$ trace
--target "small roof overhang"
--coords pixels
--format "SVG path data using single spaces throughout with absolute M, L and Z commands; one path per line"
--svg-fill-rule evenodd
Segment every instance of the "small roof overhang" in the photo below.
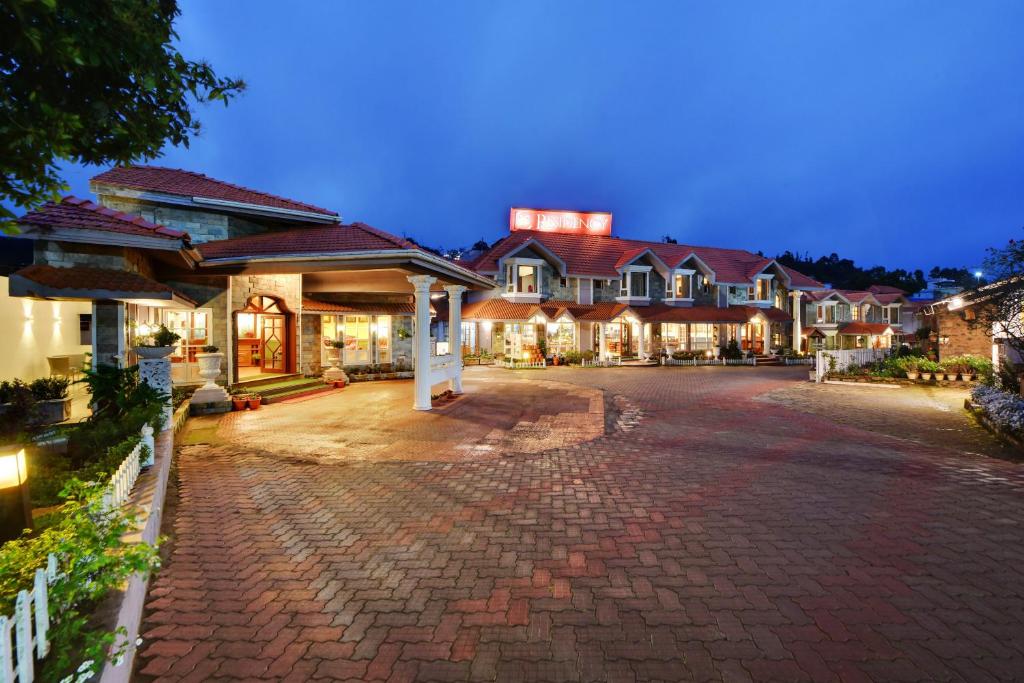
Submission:
M 162 283 L 157 282 L 140 274 L 111 269 L 84 267 L 58 268 L 50 265 L 34 264 L 12 274 L 9 278 L 9 294 L 13 297 L 27 297 L 56 300 L 111 300 L 135 303 L 157 307 L 195 308 L 196 302 L 189 297 Z
M 403 280 L 405 276 L 425 274 L 439 278 L 432 289 L 439 290 L 446 284 L 462 285 L 473 290 L 489 290 L 495 287 L 494 281 L 444 258 L 419 249 L 381 249 L 343 252 L 278 254 L 268 256 L 258 255 L 204 259 L 198 263 L 197 272 L 212 274 L 272 273 L 277 274 L 295 273 L 308 274 L 336 271 L 342 272 L 383 270 L 390 271 L 401 271 L 401 276 L 395 282 L 402 288 L 382 291 L 410 291 L 412 286 Z

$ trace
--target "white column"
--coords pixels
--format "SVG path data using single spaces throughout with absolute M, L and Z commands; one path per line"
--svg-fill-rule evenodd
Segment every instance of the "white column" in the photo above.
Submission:
M 450 383 L 450 388 L 454 394 L 463 394 L 462 381 L 461 322 L 461 311 L 462 295 L 466 290 L 466 286 L 456 285 L 447 285 L 444 289 L 448 292 L 449 304 L 449 346 L 455 362 L 455 374 Z
M 606 335 L 606 324 L 603 322 L 598 322 L 599 330 L 599 339 L 598 360 L 602 361 L 606 359 L 607 350 Z
M 793 350 L 799 353 L 801 350 L 802 326 L 802 321 L 801 300 L 802 292 L 798 291 L 791 292 L 792 300 L 793 316 L 792 337 L 793 335 L 792 346 Z
M 436 277 L 425 275 L 413 275 L 406 278 L 414 285 L 415 309 L 415 325 L 413 343 L 414 373 L 414 410 L 431 410 L 431 383 L 430 318 L 430 287 L 436 281 Z
M 638 325 L 638 356 L 641 361 L 646 357 L 645 354 L 645 325 L 641 320 Z

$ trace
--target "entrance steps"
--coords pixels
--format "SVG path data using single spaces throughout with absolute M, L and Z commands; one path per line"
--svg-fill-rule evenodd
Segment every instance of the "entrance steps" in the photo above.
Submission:
M 781 366 L 785 364 L 779 356 L 760 355 L 756 355 L 756 366 Z
M 290 399 L 328 392 L 334 390 L 332 385 L 325 384 L 321 379 L 315 377 L 311 378 L 296 373 L 264 377 L 240 382 L 234 385 L 234 388 L 259 393 L 263 399 L 263 403 L 269 404 L 276 403 Z

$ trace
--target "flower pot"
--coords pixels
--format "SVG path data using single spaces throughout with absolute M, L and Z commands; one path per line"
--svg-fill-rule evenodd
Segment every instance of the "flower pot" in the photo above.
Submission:
M 968 381 L 972 381 L 974 378 L 974 373 L 972 372 L 963 372 L 965 373 L 961 373 L 962 380 L 966 382 Z
M 907 371 L 906 374 L 908 379 L 913 380 L 917 380 L 919 376 L 919 372 L 917 372 Z
M 921 379 L 925 381 L 929 381 L 932 379 L 933 373 L 927 372 L 922 372 L 920 375 Z
M 234 397 L 232 399 L 233 410 L 238 411 L 242 411 L 246 409 L 247 405 L 247 399 Z
M 262 400 L 261 396 L 260 398 L 250 398 L 246 400 L 247 405 L 250 410 L 256 410 L 260 407 Z
M 59 423 L 70 419 L 71 413 L 71 399 L 70 398 L 45 400 L 37 401 L 35 405 L 35 414 L 33 420 L 34 423 L 43 425 Z
M 147 359 L 158 359 L 167 357 L 173 352 L 174 348 L 173 346 L 136 346 L 132 349 L 140 358 Z
M 345 381 L 343 380 L 338 380 L 333 382 L 334 387 L 338 389 L 341 389 L 345 387 Z

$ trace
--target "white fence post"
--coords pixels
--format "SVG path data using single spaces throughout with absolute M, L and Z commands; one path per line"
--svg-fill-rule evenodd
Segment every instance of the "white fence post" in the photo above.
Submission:
M 34 663 L 32 635 L 31 601 L 27 590 L 21 590 L 17 598 L 15 612 L 15 635 L 17 656 L 18 682 L 23 683 L 32 683 L 34 672 Z
M 44 658 L 49 651 L 48 630 L 49 626 L 47 573 L 44 569 L 40 568 L 36 570 L 34 585 L 34 593 L 33 597 L 36 634 L 36 656 L 40 659 Z
M 0 616 L 0 645 L 0 675 L 5 683 L 14 680 L 15 676 L 11 636 L 12 625 L 7 616 Z
M 148 450 L 148 455 L 145 462 L 140 463 L 142 467 L 148 467 L 153 465 L 155 461 L 155 440 L 152 426 L 147 424 L 142 427 L 141 433 L 142 435 L 142 443 Z

